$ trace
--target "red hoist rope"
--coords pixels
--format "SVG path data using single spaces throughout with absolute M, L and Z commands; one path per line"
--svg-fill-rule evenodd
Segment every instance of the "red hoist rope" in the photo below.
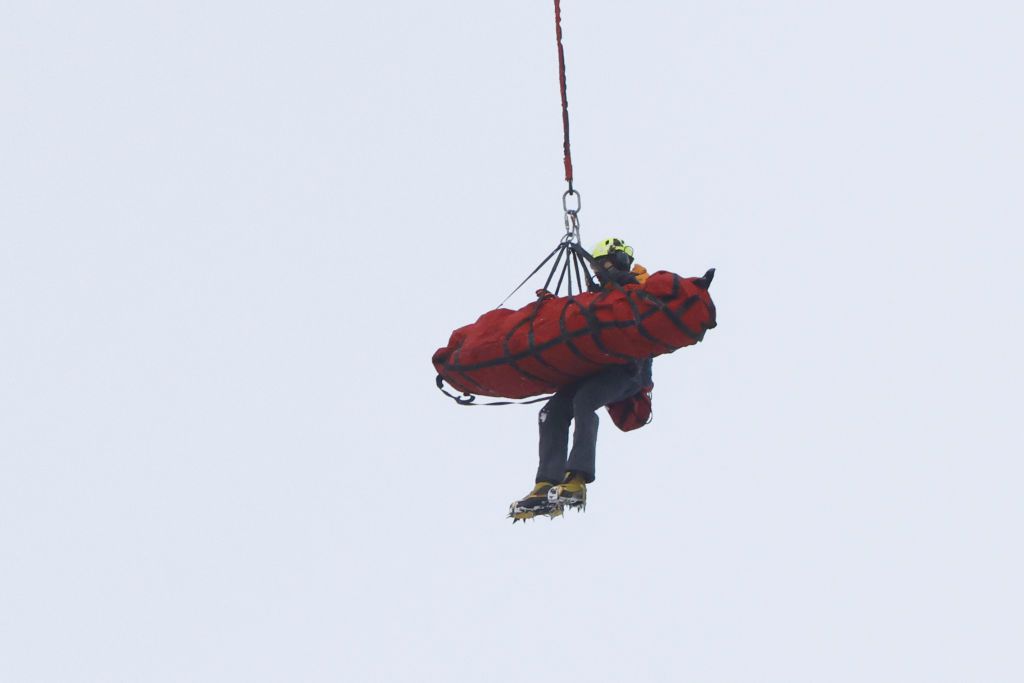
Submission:
M 562 114 L 564 138 L 563 145 L 565 176 L 569 189 L 569 194 L 573 193 L 573 172 L 570 147 L 568 105 L 567 101 L 566 88 L 565 62 L 562 41 L 561 19 L 560 0 L 554 0 L 556 33 L 559 65 L 559 76 L 561 96 Z

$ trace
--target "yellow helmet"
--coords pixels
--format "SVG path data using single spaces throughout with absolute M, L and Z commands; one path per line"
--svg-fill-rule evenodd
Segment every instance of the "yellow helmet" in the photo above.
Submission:
M 633 248 L 625 243 L 625 241 L 619 238 L 608 238 L 600 242 L 593 248 L 592 253 L 593 258 L 599 258 L 607 256 L 615 252 L 624 252 L 631 260 L 635 254 Z

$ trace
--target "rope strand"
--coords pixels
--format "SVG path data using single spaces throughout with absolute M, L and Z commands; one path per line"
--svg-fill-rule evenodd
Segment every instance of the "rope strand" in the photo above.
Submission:
M 569 193 L 573 193 L 573 172 L 570 147 L 568 106 L 567 99 L 565 65 L 564 51 L 562 41 L 560 0 L 554 0 L 555 12 L 556 37 L 559 65 L 559 77 L 561 98 L 563 129 L 564 136 L 563 141 L 563 149 L 565 173 L 565 179 L 568 184 Z

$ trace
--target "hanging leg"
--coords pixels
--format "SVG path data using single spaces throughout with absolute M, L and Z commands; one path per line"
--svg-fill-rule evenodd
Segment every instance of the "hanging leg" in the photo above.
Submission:
M 563 390 L 556 393 L 545 405 L 538 415 L 539 435 L 539 464 L 535 480 L 537 482 L 557 483 L 561 481 L 565 473 L 568 448 L 569 428 L 572 417 L 572 390 Z
M 566 470 L 580 474 L 587 483 L 594 481 L 596 465 L 596 443 L 599 421 L 596 411 L 606 405 L 633 395 L 641 389 L 641 378 L 638 364 L 632 363 L 627 365 L 612 366 L 582 382 L 572 398 L 572 412 L 575 422 L 572 448 L 567 461 Z

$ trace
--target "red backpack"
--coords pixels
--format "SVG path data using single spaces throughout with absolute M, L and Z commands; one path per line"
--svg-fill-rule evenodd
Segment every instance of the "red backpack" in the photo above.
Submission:
M 622 431 L 632 431 L 650 423 L 652 414 L 652 396 L 653 386 L 648 386 L 630 397 L 608 405 L 607 409 L 615 425 Z

